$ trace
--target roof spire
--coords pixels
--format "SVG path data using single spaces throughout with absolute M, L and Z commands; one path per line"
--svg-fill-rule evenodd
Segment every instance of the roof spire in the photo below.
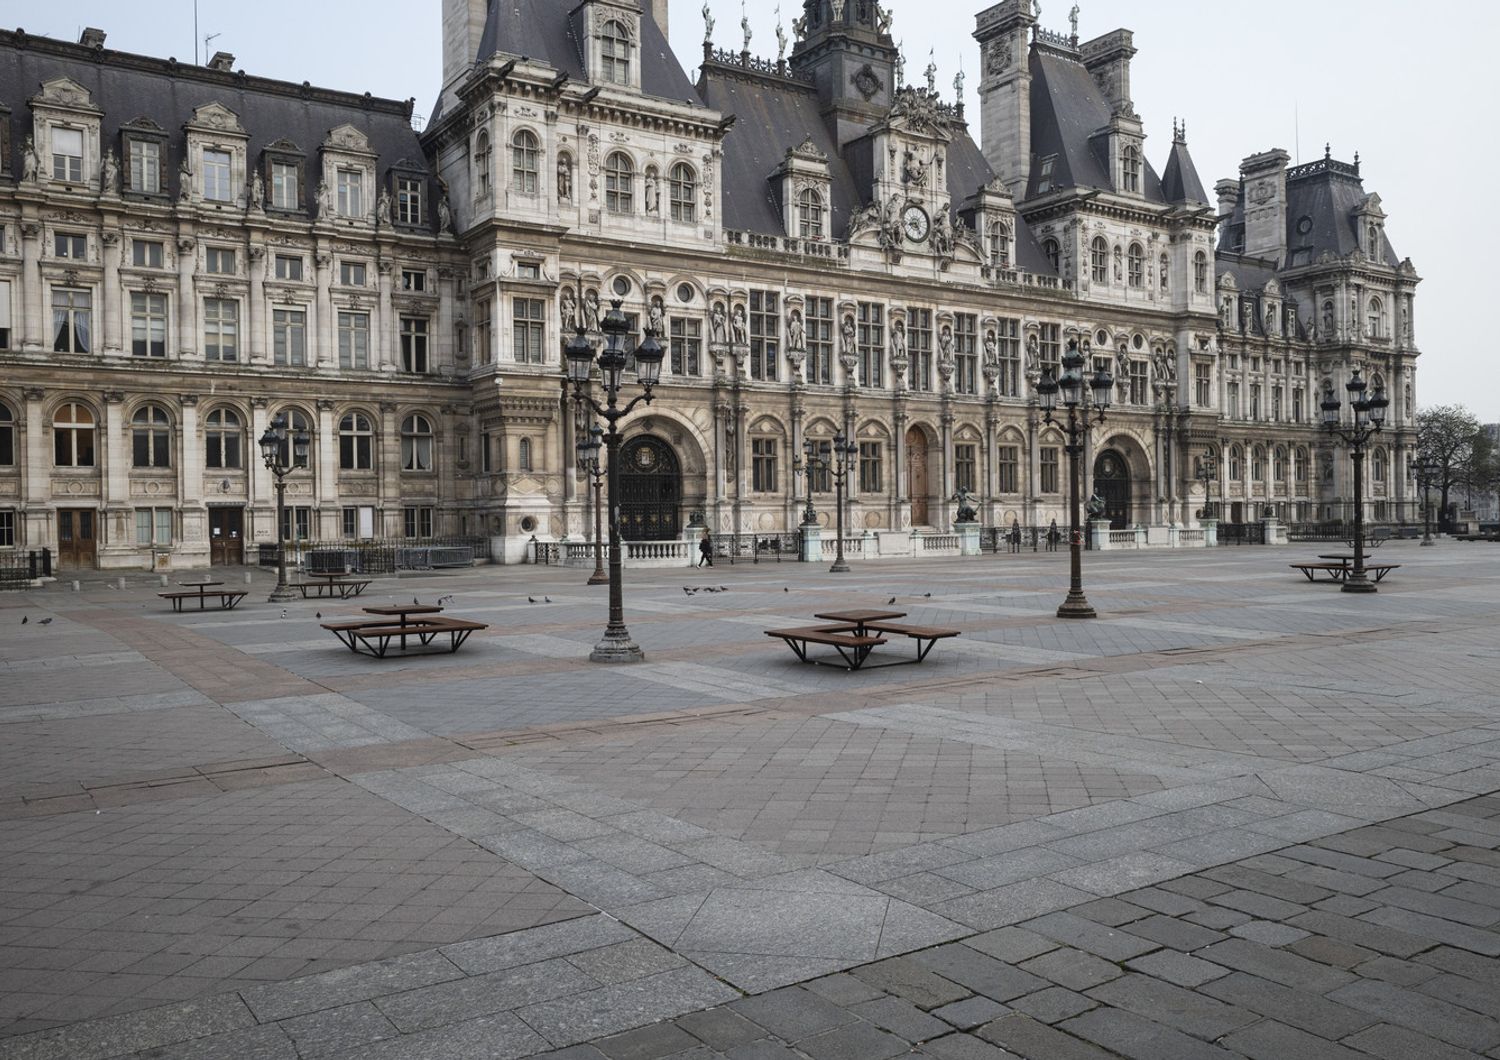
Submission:
M 1331 143 L 1326 141 L 1325 142 L 1325 160 L 1331 159 Z

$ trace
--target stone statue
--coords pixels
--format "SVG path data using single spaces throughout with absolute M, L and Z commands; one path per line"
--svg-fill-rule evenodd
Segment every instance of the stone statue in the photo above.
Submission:
M 704 44 L 711 44 L 715 25 L 715 19 L 713 15 L 709 4 L 705 2 L 702 8 L 702 15 L 704 22 L 705 29 Z
M 892 25 L 893 17 L 891 11 L 883 4 L 877 3 L 876 8 L 877 34 L 884 36 L 889 35 Z
M 653 167 L 648 167 L 644 176 L 645 208 L 648 214 L 659 213 L 660 197 L 659 178 L 657 170 Z
M 777 59 L 778 65 L 784 61 L 786 49 L 788 41 L 785 30 L 778 19 L 775 32 L 778 44 Z
M 570 335 L 576 331 L 577 323 L 577 305 L 576 296 L 572 288 L 564 288 L 561 293 L 559 311 L 562 331 L 566 335 Z
M 993 330 L 987 330 L 983 345 L 984 364 L 998 364 L 998 342 L 996 334 Z
M 927 166 L 912 148 L 908 147 L 905 152 L 903 160 L 903 179 L 905 183 L 915 186 L 921 186 L 925 184 L 927 175 Z
M 101 193 L 106 194 L 114 194 L 117 190 L 117 183 L 119 172 L 118 161 L 113 148 L 105 153 L 101 168 Z
M 439 233 L 453 233 L 453 226 L 452 211 L 448 195 L 444 192 L 438 202 Z
M 1042 9 L 1040 0 L 1033 0 L 1033 18 L 1040 19 Z
M 1039 352 L 1039 344 L 1037 336 L 1033 334 L 1028 337 L 1026 345 L 1025 358 L 1025 372 L 1030 377 L 1036 377 L 1040 371 Z
M 804 15 L 792 21 L 793 39 L 799 42 L 805 39 L 807 35 L 807 17 Z
M 570 156 L 563 154 L 558 157 L 557 170 L 557 180 L 558 196 L 560 201 L 571 201 L 573 196 L 573 172 Z
M 743 2 L 742 3 L 742 15 L 741 24 L 743 36 L 743 50 L 749 53 L 753 34 L 748 20 L 748 16 L 744 13 Z
M 857 334 L 854 316 L 850 314 L 845 314 L 841 330 L 841 356 L 851 358 L 857 356 Z
M 38 178 L 39 164 L 38 154 L 32 137 L 27 135 L 22 148 L 22 166 L 21 181 L 27 183 L 36 182 Z
M 1176 370 L 1175 357 L 1164 349 L 1158 349 L 1154 355 L 1154 366 L 1158 382 L 1165 385 L 1174 385 L 1176 381 Z
M 1127 347 L 1122 344 L 1116 352 L 1115 376 L 1117 383 L 1128 380 L 1130 372 L 1130 361 Z
M 964 71 L 961 68 L 956 75 L 954 82 L 955 98 L 961 104 L 963 100 L 966 78 Z
M 734 345 L 748 345 L 748 333 L 746 313 L 744 304 L 736 304 L 733 310 L 731 322 L 731 332 Z
M 898 90 L 904 85 L 905 79 L 905 68 L 904 41 L 897 44 L 897 54 L 894 66 L 894 87 Z
M 930 51 L 929 62 L 924 72 L 927 83 L 927 88 L 929 95 L 936 95 L 936 85 L 938 68 L 935 62 L 935 50 Z
M 391 198 L 387 191 L 382 188 L 377 197 L 376 208 L 377 224 L 389 226 L 391 222 Z
M 954 338 L 951 327 L 945 324 L 940 331 L 938 340 L 939 356 L 942 361 L 949 361 L 953 360 Z
M 1332 303 L 1330 302 L 1324 304 L 1322 319 L 1323 338 L 1326 340 L 1333 337 L 1335 330 L 1335 323 Z
M 189 165 L 188 159 L 184 157 L 179 168 L 179 195 L 181 199 L 186 200 L 190 198 L 192 194 L 193 173 Z
M 1092 494 L 1086 503 L 1086 510 L 1089 520 L 1097 519 L 1105 512 L 1106 506 L 1106 502 L 1096 493 Z
M 712 344 L 719 345 L 728 344 L 728 322 L 723 303 L 715 302 L 710 317 L 710 340 Z
M 904 323 L 898 319 L 892 326 L 890 341 L 890 354 L 893 359 L 904 360 L 907 352 L 906 335 Z
M 316 192 L 316 197 L 318 205 L 318 218 L 327 218 L 333 214 L 333 206 L 332 191 L 326 181 L 320 180 Z
M 903 239 L 903 234 L 900 214 L 903 201 L 903 196 L 898 192 L 892 194 L 886 205 L 882 220 L 881 241 L 882 247 L 901 247 Z
M 805 328 L 800 311 L 793 309 L 788 317 L 787 326 L 788 349 L 796 351 L 806 350 Z
M 653 298 L 648 309 L 648 328 L 651 335 L 662 338 L 665 334 L 664 307 L 661 298 Z
M 591 288 L 584 297 L 583 310 L 585 330 L 590 333 L 598 333 L 600 329 L 600 305 L 597 291 Z
M 1072 7 L 1069 14 L 1069 19 L 1071 26 L 1071 34 L 1075 41 L 1078 36 L 1080 7 L 1075 3 Z
M 259 210 L 263 208 L 265 197 L 264 179 L 258 168 L 253 175 L 251 189 L 251 205 L 253 209 Z
M 948 216 L 947 208 L 940 208 L 936 212 L 933 222 L 930 240 L 934 254 L 942 258 L 952 258 L 955 247 L 954 233 Z

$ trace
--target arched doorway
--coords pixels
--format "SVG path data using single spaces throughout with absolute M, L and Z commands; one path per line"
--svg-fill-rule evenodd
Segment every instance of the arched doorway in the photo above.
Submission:
M 1108 520 L 1110 529 L 1126 529 L 1130 526 L 1131 506 L 1131 486 L 1129 466 L 1124 456 L 1118 450 L 1110 448 L 1101 452 L 1096 460 L 1094 472 L 1094 491 L 1104 502 L 1104 519 Z
M 913 426 L 907 432 L 905 440 L 906 456 L 907 490 L 910 503 L 912 527 L 929 525 L 928 443 L 922 428 Z
M 674 450 L 664 441 L 649 434 L 627 440 L 621 450 L 619 510 L 622 540 L 633 541 L 669 540 L 679 537 L 681 526 L 681 477 L 680 464 Z

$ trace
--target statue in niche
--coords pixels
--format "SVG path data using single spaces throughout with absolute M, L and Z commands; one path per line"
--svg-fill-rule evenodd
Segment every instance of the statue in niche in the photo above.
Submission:
M 192 194 L 193 173 L 189 165 L 188 159 L 184 157 L 179 168 L 179 195 L 181 199 L 186 200 L 190 198 Z
M 748 330 L 746 312 L 743 304 L 736 304 L 733 309 L 731 323 L 731 332 L 733 343 L 740 346 L 748 345 Z
M 659 338 L 665 336 L 665 325 L 664 308 L 661 298 L 657 297 L 652 299 L 648 311 L 648 318 L 647 325 L 650 334 Z
M 788 350 L 798 351 L 805 350 L 806 346 L 805 326 L 800 311 L 793 309 L 788 317 L 787 326 Z
M 857 354 L 857 336 L 854 316 L 850 314 L 845 314 L 841 330 L 841 355 L 846 358 L 854 358 Z
M 1333 302 L 1325 302 L 1323 309 L 1322 320 L 1323 337 L 1326 339 L 1332 339 L 1335 333 L 1335 324 L 1333 306 Z
M 557 184 L 559 201 L 571 201 L 573 197 L 573 170 L 570 156 L 560 153 L 557 165 Z
M 263 208 L 265 197 L 264 179 L 258 168 L 253 174 L 251 188 L 251 205 L 253 209 L 259 210 Z
M 716 345 L 723 345 L 728 343 L 728 322 L 726 313 L 722 302 L 715 302 L 710 317 L 710 342 Z
M 564 288 L 561 293 L 559 310 L 562 330 L 566 334 L 572 334 L 577 328 L 577 305 L 576 296 L 572 288 Z
M 659 212 L 660 199 L 659 178 L 657 169 L 653 166 L 647 168 L 644 177 L 645 207 L 647 214 L 655 214 Z
M 941 361 L 947 362 L 953 360 L 954 338 L 951 326 L 944 324 L 940 331 L 938 339 L 939 357 Z
M 1273 335 L 1278 332 L 1276 307 L 1272 304 L 1267 304 L 1265 312 L 1265 317 L 1264 330 L 1267 335 Z
M 904 322 L 899 319 L 892 324 L 890 342 L 890 354 L 893 360 L 905 360 L 907 351 L 906 336 Z
M 598 333 L 600 329 L 600 306 L 598 292 L 591 288 L 585 294 L 583 305 L 583 314 L 585 330 L 590 333 Z
M 995 330 L 987 330 L 983 344 L 984 364 L 998 364 L 998 342 Z
M 23 143 L 22 152 L 22 167 L 21 178 L 22 182 L 30 183 L 38 181 L 39 163 L 39 157 L 32 137 L 28 135 Z
M 376 215 L 377 223 L 384 226 L 391 225 L 391 197 L 383 187 L 377 197 L 376 206 Z
M 1039 348 L 1039 342 L 1036 334 L 1030 334 L 1027 339 L 1025 357 L 1025 370 L 1028 377 L 1037 377 L 1040 371 Z
M 1116 364 L 1115 373 L 1116 381 L 1122 383 L 1129 379 L 1130 369 L 1130 361 L 1127 347 L 1122 343 L 1119 347 L 1116 354 Z
M 114 150 L 110 149 L 105 155 L 101 165 L 101 193 L 106 194 L 113 194 L 117 189 L 117 183 L 119 172 L 118 162 Z
M 452 210 L 446 190 L 439 199 L 438 207 L 439 233 L 453 233 L 453 225 Z
M 1114 278 L 1116 282 L 1122 282 L 1124 278 L 1123 263 L 1123 256 L 1121 247 L 1117 245 L 1113 250 Z

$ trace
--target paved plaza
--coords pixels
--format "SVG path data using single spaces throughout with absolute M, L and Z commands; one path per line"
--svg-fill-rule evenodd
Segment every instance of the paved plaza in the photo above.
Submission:
M 649 661 L 616 669 L 586 661 L 604 623 L 605 592 L 576 570 L 506 566 L 378 580 L 362 599 L 265 604 L 266 574 L 240 609 L 172 614 L 154 576 L 95 576 L 0 600 L 0 1058 L 494 1057 L 873 1060 L 910 1055 L 956 1060 L 1500 1058 L 1500 549 L 1484 544 L 1388 542 L 1379 558 L 1403 565 L 1370 597 L 1308 583 L 1286 565 L 1320 546 L 1086 555 L 1086 584 L 1098 621 L 1058 621 L 1066 553 L 859 565 L 843 576 L 795 562 L 627 572 L 627 620 Z M 962 629 L 923 665 L 849 672 L 803 665 L 764 629 L 809 624 L 815 611 L 887 605 L 915 623 Z M 352 654 L 317 626 L 368 605 L 451 595 L 449 613 L 490 624 L 458 653 L 378 660 Z

